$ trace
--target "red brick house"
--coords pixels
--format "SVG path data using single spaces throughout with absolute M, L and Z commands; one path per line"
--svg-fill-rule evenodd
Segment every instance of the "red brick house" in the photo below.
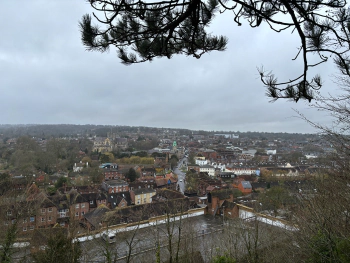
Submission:
M 155 180 L 157 189 L 158 188 L 165 188 L 173 190 L 176 190 L 177 182 L 177 180 L 172 177 L 170 178 L 158 178 Z
M 241 195 L 241 193 L 236 189 L 225 189 L 223 190 L 213 191 L 209 193 L 208 194 L 208 203 L 207 212 L 210 214 L 215 215 L 220 213 L 220 209 L 225 201 L 232 202 L 233 202 L 236 197 Z
M 118 170 L 116 169 L 105 169 L 101 172 L 103 172 L 105 180 L 109 180 L 118 179 L 119 177 Z
M 102 204 L 106 205 L 107 203 L 107 194 L 99 192 L 94 192 L 90 193 L 85 193 L 80 195 L 89 203 L 89 212 L 93 211 L 95 209 L 100 205 Z
M 102 183 L 102 187 L 107 193 L 111 193 L 124 192 L 129 191 L 129 185 L 126 181 L 117 179 L 119 180 L 113 180 L 105 181 Z
M 144 167 L 142 168 L 140 173 L 142 177 L 146 177 L 150 176 L 154 177 L 156 175 L 156 171 L 154 167 Z
M 49 198 L 54 203 L 57 208 L 57 222 L 62 226 L 68 226 L 70 220 L 81 220 L 85 214 L 89 212 L 89 203 L 84 197 L 75 191 L 72 189 L 71 193 L 59 195 L 56 195 Z
M 56 205 L 49 199 L 45 198 L 40 204 L 37 210 L 36 215 L 35 222 L 36 228 L 48 228 L 54 226 L 56 223 L 58 214 Z M 31 216 L 28 223 L 30 224 L 30 223 L 33 219 Z
M 238 184 L 237 188 L 244 194 L 250 194 L 252 191 L 252 186 L 249 181 L 242 181 Z
M 220 214 L 221 213 L 225 218 L 235 218 L 239 217 L 239 209 L 236 203 L 234 202 L 226 201 L 226 200 L 222 203 L 220 211 L 221 210 Z
M 75 218 L 72 220 L 79 220 L 83 219 L 85 214 L 89 212 L 89 202 L 86 200 L 79 194 L 73 195 L 75 194 L 71 194 L 71 198 L 73 198 L 75 199 L 71 201 L 70 210 L 71 208 L 71 218 Z
M 132 202 L 131 193 L 132 191 L 128 192 L 124 192 L 112 193 L 108 194 L 107 205 L 108 208 L 113 209 L 117 207 L 123 207 L 130 206 Z

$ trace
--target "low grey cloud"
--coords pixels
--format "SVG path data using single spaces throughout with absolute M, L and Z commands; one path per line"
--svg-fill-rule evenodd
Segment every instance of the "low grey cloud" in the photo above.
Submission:
M 297 116 L 293 108 L 302 112 L 309 118 L 316 122 L 330 123 L 330 119 L 321 113 L 311 109 L 307 102 L 296 103 L 284 101 L 269 103 L 256 68 L 263 65 L 268 69 L 273 69 L 281 79 L 288 79 L 301 73 L 300 62 L 292 62 L 299 44 L 297 36 L 288 32 L 277 34 L 266 27 L 251 29 L 245 24 L 238 28 L 229 14 L 219 15 L 211 27 L 213 34 L 225 34 L 230 40 L 226 51 L 206 54 L 200 59 L 183 56 L 175 56 L 171 59 L 156 59 L 152 62 L 129 66 L 121 65 L 114 48 L 105 53 L 88 52 L 81 43 L 78 22 L 85 13 L 93 12 L 85 1 L 53 1 L 35 0 L 29 1 L 11 0 L 3 3 L 0 18 L 0 30 L 2 37 L 0 44 L 0 88 L 3 112 L 0 118 L 0 123 L 39 123 L 104 124 L 180 128 L 213 130 L 288 132 L 314 132 L 315 130 Z M 317 69 L 326 79 L 325 92 L 334 92 L 334 85 L 329 79 L 330 72 L 334 71 L 334 66 L 330 63 Z

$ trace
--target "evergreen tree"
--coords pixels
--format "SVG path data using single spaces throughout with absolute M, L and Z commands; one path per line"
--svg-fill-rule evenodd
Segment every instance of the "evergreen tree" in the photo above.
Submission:
M 133 168 L 130 168 L 126 175 L 126 178 L 131 182 L 135 181 L 138 176 L 136 172 Z
M 297 35 L 301 43 L 294 60 L 300 59 L 303 65 L 296 76 L 288 76 L 287 81 L 279 81 L 272 73 L 268 73 L 263 68 L 259 70 L 261 80 L 267 88 L 266 95 L 275 100 L 282 98 L 287 98 L 296 101 L 300 99 L 310 100 L 314 98 L 314 90 L 318 90 L 322 85 L 320 76 L 316 75 L 312 79 L 307 78 L 309 69 L 327 61 L 330 56 L 334 58 L 337 65 L 341 65 L 348 74 L 350 67 L 343 67 L 349 64 L 348 54 L 349 48 L 349 11 L 346 7 L 347 1 L 343 0 L 321 0 L 315 1 L 287 0 L 234 0 L 230 1 L 212 0 L 188 0 L 180 1 L 174 0 L 154 2 L 140 1 L 109 0 L 103 1 L 89 0 L 90 4 L 95 11 L 94 16 L 101 25 L 92 25 L 92 17 L 88 13 L 81 18 L 80 25 L 82 42 L 88 50 L 107 51 L 111 45 L 116 47 L 122 63 L 129 64 L 150 61 L 156 57 L 165 57 L 170 58 L 176 54 L 183 54 L 199 58 L 204 54 L 213 51 L 225 51 L 228 40 L 225 36 L 213 36 L 206 31 L 215 16 L 226 11 L 232 11 L 233 20 L 240 27 L 245 20 L 253 28 L 266 24 L 272 30 L 279 32 L 288 30 Z M 318 60 L 310 58 L 316 54 Z

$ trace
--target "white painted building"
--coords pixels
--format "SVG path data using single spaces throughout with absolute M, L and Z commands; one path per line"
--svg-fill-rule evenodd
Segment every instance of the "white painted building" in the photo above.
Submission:
M 208 160 L 204 160 L 206 159 L 202 160 L 204 159 L 197 159 L 196 158 L 195 163 L 200 166 L 207 165 L 208 165 Z
M 226 172 L 230 171 L 231 172 L 235 173 L 237 175 L 251 175 L 256 174 L 256 168 L 246 167 L 235 167 L 227 168 L 226 166 Z
M 218 163 L 220 164 L 218 164 L 214 162 L 213 164 L 212 164 L 214 168 L 216 168 L 220 169 L 221 172 L 225 172 L 226 168 L 226 165 L 224 164 Z
M 266 154 L 271 155 L 276 155 L 277 151 L 278 150 L 266 150 Z
M 311 154 L 307 155 L 309 154 L 305 155 L 305 158 L 308 159 L 314 159 L 319 157 L 313 154 Z
M 82 171 L 84 167 L 88 167 L 88 162 L 85 163 L 87 164 L 83 163 L 82 162 L 81 160 L 80 163 L 75 163 L 73 167 L 73 172 L 80 172 Z
M 208 165 L 202 165 L 204 166 L 200 166 L 200 172 L 207 172 L 209 176 L 214 177 L 215 175 L 215 170 L 214 166 Z

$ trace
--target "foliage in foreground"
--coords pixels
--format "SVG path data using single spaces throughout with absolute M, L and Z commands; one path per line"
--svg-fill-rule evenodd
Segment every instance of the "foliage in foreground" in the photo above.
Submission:
M 55 235 L 51 235 L 48 240 L 47 245 L 44 250 L 38 252 L 32 255 L 35 263 L 55 263 L 59 262 L 76 263 L 80 263 L 79 259 L 82 253 L 79 243 L 73 243 L 71 238 L 67 237 L 64 232 L 57 232 Z

